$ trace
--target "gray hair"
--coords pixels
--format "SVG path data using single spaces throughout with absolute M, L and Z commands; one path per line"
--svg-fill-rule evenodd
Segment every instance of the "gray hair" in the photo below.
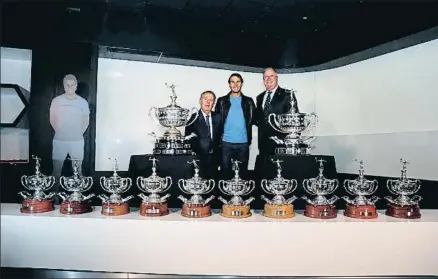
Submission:
M 70 74 L 69 74 L 65 76 L 63 80 L 63 82 L 68 81 L 74 81 L 76 85 L 78 84 L 77 79 L 74 75 Z

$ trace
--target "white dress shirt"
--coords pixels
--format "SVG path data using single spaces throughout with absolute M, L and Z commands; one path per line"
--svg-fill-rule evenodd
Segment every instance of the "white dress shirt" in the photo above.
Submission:
M 213 132 L 212 119 L 211 112 L 209 115 L 209 123 L 210 131 L 211 139 L 213 139 Z M 201 110 L 204 117 L 205 123 L 207 120 L 207 114 L 205 114 L 205 112 Z
M 266 90 L 265 93 L 266 93 L 263 98 L 262 105 L 262 107 L 263 109 L 268 95 L 268 90 Z M 278 89 L 278 84 L 271 92 L 271 97 L 270 101 L 272 102 L 272 100 L 277 89 Z

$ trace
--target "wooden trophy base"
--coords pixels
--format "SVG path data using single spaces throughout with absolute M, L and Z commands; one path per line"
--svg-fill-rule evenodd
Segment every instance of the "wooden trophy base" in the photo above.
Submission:
M 362 219 L 374 219 L 378 217 L 378 214 L 374 205 L 358 205 L 360 206 L 354 205 L 347 205 L 344 211 L 344 215 L 351 218 Z
M 292 204 L 278 205 L 265 204 L 264 206 L 264 210 L 263 215 L 266 217 L 272 218 L 281 219 L 291 218 L 295 216 L 294 210 Z
M 24 200 L 20 209 L 21 214 L 22 213 L 42 213 L 51 211 L 55 210 L 54 204 L 54 200 L 44 200 L 40 201 L 34 200 Z
M 386 215 L 397 218 L 410 219 L 416 219 L 421 218 L 421 216 L 420 209 L 418 205 L 405 206 L 401 206 L 389 203 L 386 211 Z
M 140 210 L 140 215 L 142 216 L 155 217 L 160 216 L 164 216 L 169 214 L 169 211 L 167 203 L 141 203 Z
M 106 203 L 102 205 L 101 214 L 107 216 L 118 216 L 127 214 L 130 212 L 129 205 L 128 203 Z
M 324 219 L 330 219 L 335 218 L 337 217 L 337 213 L 336 206 L 334 205 L 321 205 L 317 206 L 309 204 L 307 204 L 305 208 L 304 215 L 311 218 Z
M 250 217 L 252 214 L 248 205 L 241 206 L 227 205 L 223 205 L 221 214 L 223 217 L 232 218 L 237 218 L 237 219 Z
M 210 205 L 188 205 L 184 204 L 182 208 L 181 215 L 188 218 L 202 218 L 211 216 L 211 209 Z
M 93 210 L 91 205 L 88 201 L 78 202 L 73 202 L 65 201 L 61 203 L 60 212 L 60 213 L 70 215 L 74 215 L 87 213 L 92 211 Z

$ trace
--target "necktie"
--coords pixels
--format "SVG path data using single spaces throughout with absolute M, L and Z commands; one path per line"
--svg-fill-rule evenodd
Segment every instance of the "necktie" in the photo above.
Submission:
M 265 117 L 266 118 L 267 118 L 269 110 L 271 98 L 272 92 L 268 91 L 267 94 L 269 95 L 267 95 L 263 109 Z
M 208 114 L 206 117 L 206 122 L 208 131 L 208 135 L 210 139 L 212 138 L 210 128 L 210 117 Z

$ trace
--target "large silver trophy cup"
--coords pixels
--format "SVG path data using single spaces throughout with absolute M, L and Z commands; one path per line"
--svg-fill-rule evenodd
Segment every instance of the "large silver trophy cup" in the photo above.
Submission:
M 69 195 L 63 192 L 57 194 L 62 198 L 63 202 L 61 204 L 60 212 L 64 214 L 79 214 L 86 213 L 92 211 L 92 207 L 90 203 L 90 199 L 96 195 L 92 193 L 86 196 L 81 193 L 88 191 L 92 187 L 93 183 L 92 177 L 88 177 L 82 176 L 79 172 L 79 168 L 76 160 L 72 159 L 73 175 L 68 177 L 61 176 L 60 181 L 60 185 L 68 192 L 72 192 Z
M 189 179 L 179 179 L 178 186 L 183 193 L 191 195 L 190 199 L 185 198 L 181 194 L 178 198 L 185 203 L 183 204 L 181 215 L 186 217 L 193 218 L 200 218 L 207 217 L 211 215 L 211 207 L 207 204 L 214 199 L 213 195 L 208 198 L 204 200 L 202 196 L 210 193 L 214 188 L 216 182 L 212 179 L 204 179 L 199 176 L 199 168 L 197 164 L 197 160 L 193 160 L 186 163 L 195 165 L 194 166 L 195 173 L 193 177 Z
M 250 197 L 250 198 L 244 201 L 241 196 L 249 195 L 255 188 L 255 183 L 253 180 L 245 181 L 239 177 L 239 161 L 231 159 L 233 165 L 235 176 L 230 180 L 225 181 L 221 179 L 218 184 L 220 191 L 226 195 L 232 196 L 231 200 L 229 201 L 221 197 L 217 198 L 225 204 L 222 207 L 222 211 L 221 215 L 225 217 L 234 218 L 244 218 L 249 217 L 252 215 L 249 204 L 254 200 L 254 197 Z
M 401 175 L 399 179 L 387 179 L 387 187 L 391 193 L 398 196 L 395 198 L 388 196 L 384 198 L 389 202 L 386 213 L 387 215 L 398 218 L 404 218 L 411 219 L 420 218 L 421 216 L 419 205 L 419 201 L 423 198 L 415 194 L 420 190 L 421 184 L 420 180 L 412 180 L 407 177 L 407 168 L 406 166 L 409 162 L 399 159 L 402 164 Z M 413 198 L 409 196 L 414 195 Z
M 378 214 L 377 213 L 375 204 L 380 198 L 375 196 L 374 197 L 368 198 L 365 196 L 369 196 L 375 193 L 378 188 L 378 184 L 377 180 L 368 180 L 364 175 L 363 161 L 359 161 L 355 158 L 355 162 L 358 162 L 360 166 L 359 169 L 359 175 L 356 179 L 352 180 L 348 179 L 344 181 L 344 187 L 347 192 L 356 197 L 352 199 L 346 196 L 342 197 L 347 203 L 346 209 L 344 211 L 344 215 L 352 218 L 363 219 L 372 219 L 377 218 Z
M 319 164 L 319 174 L 316 178 L 312 178 L 303 180 L 303 187 L 306 192 L 312 195 L 317 196 L 313 199 L 308 199 L 305 195 L 302 197 L 307 203 L 304 214 L 309 217 L 314 218 L 324 219 L 335 218 L 337 214 L 335 203 L 339 198 L 335 195 L 329 199 L 326 198 L 326 196 L 332 194 L 336 190 L 339 185 L 339 181 L 336 179 L 329 179 L 324 176 L 324 165 L 322 164 L 326 161 L 322 159 L 318 160 L 316 159 Z
M 189 141 L 187 140 L 196 135 L 183 136 L 177 128 L 190 125 L 198 118 L 198 109 L 194 107 L 191 110 L 182 108 L 176 104 L 177 96 L 175 92 L 175 85 L 168 86 L 166 82 L 166 86 L 172 89 L 171 104 L 165 107 L 158 108 L 152 107 L 149 112 L 150 117 L 158 124 L 168 128 L 164 133 L 162 137 L 156 137 L 155 147 L 153 153 L 157 155 L 179 155 L 192 154 Z M 192 121 L 190 121 L 193 114 L 195 115 Z M 153 132 L 152 135 L 156 136 Z
M 109 216 L 114 216 L 123 215 L 129 213 L 129 205 L 127 202 L 135 196 L 131 195 L 123 199 L 121 195 L 122 194 L 129 190 L 132 185 L 132 181 L 131 178 L 123 178 L 118 175 L 118 166 L 117 159 L 114 158 L 113 175 L 110 177 L 106 177 L 102 176 L 100 179 L 100 185 L 106 192 L 111 193 L 109 197 L 101 193 L 98 197 L 102 200 L 102 209 L 101 214 Z
M 270 138 L 278 145 L 275 149 L 275 154 L 294 155 L 309 155 L 311 147 L 310 144 L 315 138 L 314 134 L 316 125 L 318 122 L 318 116 L 314 113 L 299 113 L 296 109 L 294 98 L 291 98 L 291 107 L 288 113 L 278 115 L 271 113 L 268 117 L 268 122 L 275 131 L 282 133 L 287 134 L 284 139 L 281 139 L 276 136 Z
M 293 207 L 292 202 L 298 198 L 293 196 L 287 200 L 284 196 L 289 194 L 293 192 L 297 187 L 297 180 L 293 179 L 287 179 L 283 178 L 281 174 L 282 168 L 280 163 L 283 161 L 271 159 L 272 162 L 277 164 L 277 175 L 275 178 L 268 180 L 264 178 L 261 182 L 261 186 L 264 192 L 275 196 L 271 199 L 269 199 L 263 195 L 261 197 L 266 203 L 264 206 L 264 216 L 272 218 L 290 218 L 295 216 Z
M 40 168 L 40 161 L 41 159 L 35 156 L 31 157 L 36 161 L 35 170 L 35 174 L 30 176 L 24 175 L 21 178 L 21 183 L 24 188 L 28 190 L 33 192 L 32 194 L 26 191 L 22 191 L 18 193 L 24 198 L 20 211 L 23 213 L 41 213 L 50 211 L 54 210 L 54 202 L 52 198 L 57 193 L 52 192 L 46 195 L 45 192 L 54 186 L 55 182 L 55 178 L 52 176 L 48 176 L 41 173 Z
M 169 214 L 169 211 L 167 203 L 167 199 L 171 194 L 167 194 L 161 197 L 159 194 L 165 192 L 169 190 L 172 184 L 172 178 L 168 176 L 166 177 L 159 177 L 156 172 L 157 168 L 156 163 L 158 160 L 155 158 L 149 158 L 150 161 L 152 161 L 152 174 L 148 177 L 145 178 L 141 176 L 137 177 L 137 181 L 136 182 L 139 189 L 144 192 L 149 193 L 149 196 L 142 193 L 138 195 L 142 200 L 140 211 L 141 216 L 163 216 Z

